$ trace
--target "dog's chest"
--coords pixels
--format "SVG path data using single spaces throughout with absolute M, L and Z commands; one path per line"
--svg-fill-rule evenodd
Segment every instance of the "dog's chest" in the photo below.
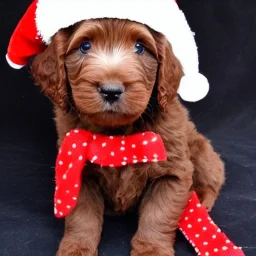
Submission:
M 131 208 L 133 208 L 138 201 L 147 182 L 147 177 L 146 173 L 145 168 L 136 168 L 133 166 L 128 165 L 127 167 L 117 168 L 108 168 L 100 167 L 95 165 L 90 167 L 90 174 L 97 178 L 97 181 L 102 190 L 105 198 L 106 207 L 112 208 L 115 212 L 124 212 Z

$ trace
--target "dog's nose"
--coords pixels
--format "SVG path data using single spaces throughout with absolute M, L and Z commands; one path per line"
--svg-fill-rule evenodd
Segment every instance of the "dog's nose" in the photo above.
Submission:
M 124 87 L 123 85 L 115 84 L 105 84 L 99 88 L 99 91 L 101 95 L 104 100 L 110 103 L 113 103 L 119 100 L 124 92 Z

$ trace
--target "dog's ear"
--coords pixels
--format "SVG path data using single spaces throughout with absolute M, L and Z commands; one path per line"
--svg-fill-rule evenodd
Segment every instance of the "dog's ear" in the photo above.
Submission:
M 49 46 L 45 50 L 45 51 L 36 56 L 32 63 L 31 70 L 36 85 L 41 86 L 43 92 L 59 107 L 63 110 L 66 111 L 68 107 L 67 89 L 65 65 L 64 60 L 67 47 L 67 36 L 62 30 L 56 34 Z
M 183 75 L 182 67 L 180 63 L 173 53 L 172 48 L 168 40 L 162 35 L 156 35 L 155 38 L 158 54 L 159 67 L 158 74 L 157 82 L 158 90 L 158 103 L 162 111 L 167 111 L 167 105 L 177 94 L 180 82 Z

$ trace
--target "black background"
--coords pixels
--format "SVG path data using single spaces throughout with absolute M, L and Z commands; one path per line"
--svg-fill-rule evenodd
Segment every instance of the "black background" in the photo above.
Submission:
M 247 256 L 256 256 L 256 104 L 255 100 L 256 88 L 255 80 L 256 76 L 256 0 L 179 0 L 180 6 L 184 11 L 192 28 L 195 32 L 200 55 L 200 69 L 209 79 L 211 86 L 210 94 L 202 101 L 194 104 L 186 103 L 200 131 L 210 138 L 214 146 L 221 154 L 226 164 L 227 181 L 217 202 L 211 214 L 214 220 L 235 243 L 243 247 Z M 28 0 L 0 0 L 0 138 L 0 255 L 7 256 L 52 256 L 56 250 L 63 233 L 63 221 L 54 218 L 52 201 L 54 185 L 54 167 L 56 152 L 55 146 L 56 135 L 50 101 L 34 87 L 30 76 L 26 69 L 19 71 L 13 70 L 6 64 L 5 54 L 10 36 L 20 18 L 30 3 Z M 136 229 L 137 217 L 132 215 L 125 217 L 106 217 L 100 251 L 100 256 L 124 256 L 129 255 L 129 241 Z M 177 255 L 196 255 L 180 233 L 176 244 Z

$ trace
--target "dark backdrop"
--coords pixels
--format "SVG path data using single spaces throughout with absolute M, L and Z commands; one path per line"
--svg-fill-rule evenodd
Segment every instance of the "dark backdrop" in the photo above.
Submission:
M 214 146 L 221 154 L 226 164 L 227 182 L 212 213 L 212 217 L 233 241 L 243 248 L 247 256 L 256 256 L 256 106 L 255 99 L 256 87 L 255 83 L 256 73 L 256 17 L 256 0 L 179 0 L 180 5 L 186 14 L 192 28 L 197 34 L 196 39 L 199 47 L 201 71 L 209 78 L 211 85 L 211 91 L 208 97 L 197 104 L 186 104 L 190 110 L 192 117 L 201 131 L 211 139 Z M 15 71 L 8 67 L 4 57 L 9 38 L 18 21 L 30 2 L 29 0 L 0 0 L 0 135 L 0 255 L 7 256 L 53 256 L 63 232 L 63 221 L 54 218 L 52 206 L 56 135 L 52 117 L 51 103 L 34 86 L 27 70 Z M 136 228 L 136 216 L 106 218 L 100 251 L 100 255 L 111 256 L 124 256 L 129 255 L 129 241 Z M 182 236 L 178 233 L 177 248 L 177 255 L 194 255 L 193 251 Z

